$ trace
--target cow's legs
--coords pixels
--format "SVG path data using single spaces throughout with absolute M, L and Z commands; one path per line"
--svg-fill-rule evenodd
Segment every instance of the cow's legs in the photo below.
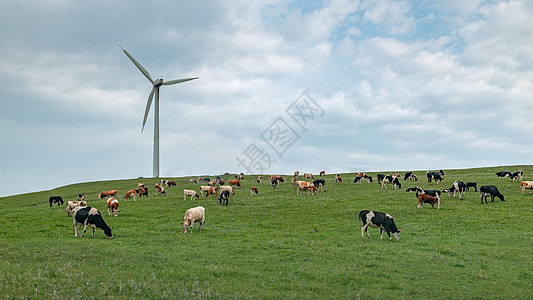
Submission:
M 364 234 L 366 231 L 366 233 L 369 239 L 370 237 L 367 230 L 368 226 L 368 223 L 364 225 L 361 228 L 361 235 L 364 240 Z
M 384 228 L 380 227 L 380 239 L 383 239 L 383 229 Z
M 87 223 L 85 223 L 84 226 L 83 233 L 82 231 L 81 237 L 83 237 L 86 231 L 87 227 Z
M 75 235 L 76 239 L 78 237 L 77 228 L 77 224 L 75 220 L 74 219 L 73 217 L 74 227 Z

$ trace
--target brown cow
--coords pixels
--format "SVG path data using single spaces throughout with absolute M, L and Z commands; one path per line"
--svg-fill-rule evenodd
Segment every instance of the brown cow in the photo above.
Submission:
M 230 186 L 235 185 L 239 187 L 240 188 L 242 188 L 242 186 L 239 180 L 229 180 L 228 183 Z

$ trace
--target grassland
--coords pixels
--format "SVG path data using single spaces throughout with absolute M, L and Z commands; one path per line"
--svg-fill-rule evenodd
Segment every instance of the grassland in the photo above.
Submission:
M 510 166 L 446 171 L 444 182 L 431 188 L 449 188 L 454 180 L 475 181 L 478 185 L 495 184 L 505 196 L 505 203 L 498 200 L 481 205 L 479 192 L 467 192 L 464 200 L 443 195 L 440 211 L 427 206 L 417 208 L 415 194 L 405 192 L 405 188 L 417 185 L 428 188 L 424 171 L 413 172 L 420 178 L 416 184 L 401 180 L 403 190 L 381 190 L 377 183 L 352 184 L 354 174 L 343 174 L 345 184 L 333 184 L 333 175 L 326 175 L 327 191 L 315 196 L 298 196 L 288 183 L 274 190 L 265 183 L 259 185 L 260 195 L 250 197 L 249 186 L 256 185 L 253 176 L 246 176 L 243 190 L 238 190 L 228 206 L 220 206 L 215 199 L 183 200 L 183 188 L 198 189 L 198 185 L 188 183 L 189 178 L 171 178 L 178 183 L 178 188 L 169 188 L 167 196 L 155 196 L 151 187 L 151 197 L 130 201 L 121 200 L 120 213 L 116 218 L 108 216 L 104 201 L 96 198 L 102 190 L 118 189 L 120 195 L 136 186 L 139 179 L 76 184 L 42 192 L 0 198 L 0 297 L 5 298 L 110 298 L 273 299 L 482 299 L 531 299 L 533 290 L 533 195 L 520 195 L 519 184 L 506 178 L 498 178 L 493 174 L 506 168 L 511 171 L 524 170 L 526 180 L 533 180 L 533 166 Z M 64 206 L 49 208 L 48 196 L 60 195 L 66 200 L 76 200 L 78 193 L 85 193 L 89 206 L 97 207 L 113 230 L 114 239 L 110 240 L 99 229 L 94 237 L 74 238 L 72 219 L 67 217 Z M 372 239 L 361 239 L 358 212 L 364 208 L 391 213 L 402 233 L 400 241 L 379 238 L 379 229 L 368 229 Z M 181 234 L 180 222 L 186 209 L 202 204 L 206 210 L 206 223 L 203 233 Z M 146 185 L 153 187 L 156 179 L 142 179 Z

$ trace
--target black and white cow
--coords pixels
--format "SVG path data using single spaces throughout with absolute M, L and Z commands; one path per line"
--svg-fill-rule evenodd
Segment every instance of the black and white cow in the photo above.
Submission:
M 64 202 L 64 201 L 61 196 L 50 196 L 49 199 L 49 203 L 51 208 L 53 204 L 53 203 L 57 203 L 58 205 L 59 206 L 65 203 Z
M 431 182 L 433 181 L 438 184 L 438 183 L 442 181 L 444 176 L 444 172 L 441 170 L 438 172 L 431 172 L 427 171 L 426 173 L 427 179 L 429 184 L 433 183 Z
M 512 173 L 508 171 L 504 170 L 506 171 L 502 171 L 495 173 L 497 177 L 511 177 Z
M 475 188 L 475 192 L 479 191 L 478 190 L 477 187 L 477 183 L 475 182 L 467 182 L 466 185 L 466 191 L 469 191 L 470 188 Z
M 90 207 L 77 207 L 72 210 L 73 221 L 74 225 L 75 237 L 78 237 L 78 230 L 77 225 L 80 225 L 80 231 L 83 224 L 84 228 L 80 236 L 82 238 L 86 231 L 88 226 L 92 227 L 92 238 L 94 238 L 94 232 L 96 228 L 102 229 L 107 237 L 111 239 L 113 238 L 111 231 L 111 227 L 108 226 L 103 219 L 101 214 L 96 208 Z
M 523 171 L 519 171 L 517 172 L 513 172 L 510 177 L 510 180 L 514 182 L 517 181 L 522 181 L 523 177 Z
M 453 196 L 455 199 L 456 192 L 459 193 L 460 197 L 459 198 L 460 200 L 464 199 L 464 194 L 466 190 L 466 185 L 464 182 L 460 181 L 454 181 L 454 182 L 451 188 L 443 190 L 443 192 L 447 192 L 450 198 L 453 192 Z
M 365 231 L 369 239 L 370 237 L 367 230 L 369 226 L 376 228 L 380 228 L 380 239 L 384 238 L 383 237 L 383 231 L 385 230 L 390 239 L 392 239 L 390 233 L 392 233 L 392 236 L 397 240 L 399 240 L 400 234 L 401 231 L 397 228 L 391 215 L 381 212 L 364 210 L 359 213 L 359 218 L 362 222 L 361 233 L 363 239 Z
M 223 190 L 225 191 L 222 191 L 219 197 L 219 204 L 223 204 L 228 205 L 229 198 L 230 196 L 230 192 L 227 190 Z
M 317 179 L 313 181 L 313 184 L 318 188 L 316 189 L 321 189 L 321 191 L 325 191 L 325 183 L 326 183 L 324 179 Z
M 480 187 L 481 197 L 481 204 L 483 204 L 483 199 L 485 199 L 485 203 L 487 203 L 487 197 L 490 196 L 493 203 L 495 197 L 498 197 L 501 201 L 505 201 L 503 196 L 498 190 L 496 186 L 492 185 L 485 185 L 487 186 L 482 186 Z
M 391 175 L 386 175 L 381 182 L 381 187 L 387 189 L 386 184 L 388 183 L 392 184 L 393 188 L 396 189 L 397 187 L 401 189 L 401 184 L 398 179 L 398 177 Z
M 417 176 L 411 172 L 406 172 L 404 176 L 404 180 L 415 181 L 417 181 Z
M 381 184 L 382 180 L 385 178 L 385 175 L 380 173 L 381 174 L 377 174 L 376 176 L 379 184 Z

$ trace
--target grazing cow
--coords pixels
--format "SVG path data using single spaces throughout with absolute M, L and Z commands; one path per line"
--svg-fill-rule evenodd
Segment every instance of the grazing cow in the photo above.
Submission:
M 78 201 L 84 201 L 85 197 L 85 195 L 81 193 L 78 195 Z
M 209 182 L 206 184 L 209 186 L 216 186 L 218 182 L 217 180 L 213 180 Z
M 360 183 L 361 182 L 361 178 L 363 177 L 359 176 L 356 176 L 353 182 L 353 184 Z
M 225 184 L 225 180 L 223 179 L 217 179 L 218 184 L 220 185 L 224 185 Z
M 324 171 L 320 171 L 319 176 L 325 176 L 326 174 L 326 172 Z
M 196 191 L 192 190 L 189 190 L 185 189 L 184 192 L 184 200 L 186 200 L 186 197 L 190 197 L 191 199 L 192 201 L 194 196 L 195 197 L 198 199 L 199 199 L 199 196 Z
M 222 191 L 219 198 L 219 204 L 223 204 L 228 205 L 228 203 L 230 195 L 229 191 Z
M 380 173 L 376 175 L 377 179 L 379 184 L 381 184 L 383 180 L 385 177 L 385 175 Z
M 118 192 L 118 190 L 111 190 L 109 191 L 102 191 L 99 196 L 98 198 L 102 199 L 103 201 L 105 197 L 117 196 Z
M 335 183 L 343 183 L 343 180 L 339 174 L 338 173 L 335 179 Z
M 133 201 L 136 201 L 136 195 L 137 191 L 135 190 L 129 190 L 131 191 L 127 191 L 125 195 L 124 200 L 126 200 L 130 198 L 133 198 Z
M 220 188 L 216 187 L 210 187 L 207 192 L 207 193 L 206 197 L 210 197 L 208 196 L 215 194 L 217 197 L 218 195 L 218 189 Z
M 57 203 L 58 205 L 59 206 L 65 203 L 64 202 L 64 201 L 61 196 L 50 196 L 49 199 L 49 203 L 51 208 L 53 204 L 53 203 Z
M 260 184 L 261 184 L 262 180 L 262 176 L 258 176 L 257 179 L 257 183 Z
M 271 184 L 273 180 L 277 180 L 279 184 L 280 183 L 285 183 L 285 181 L 283 177 L 278 175 L 271 175 L 269 179 L 269 180 Z
M 422 207 L 423 202 L 424 203 L 428 203 L 432 205 L 432 208 L 434 208 L 434 204 L 436 204 L 439 206 L 436 208 L 440 209 L 440 199 L 437 198 L 426 194 L 418 193 L 417 192 L 418 204 L 418 208 Z
M 498 190 L 496 186 L 492 185 L 485 185 L 487 186 L 482 186 L 480 187 L 481 197 L 481 204 L 483 204 L 483 199 L 485 199 L 485 203 L 487 203 L 487 197 L 490 196 L 493 203 L 495 197 L 498 197 L 501 201 L 505 201 L 503 196 Z
M 144 187 L 140 187 L 135 190 L 136 192 L 139 196 L 140 197 L 144 196 L 148 197 L 148 188 Z
M 235 195 L 235 192 L 231 186 L 220 186 L 220 192 L 227 191 L 228 191 L 233 195 Z
M 198 179 L 198 183 L 205 183 L 205 179 L 203 177 L 199 177 Z
M 166 190 L 161 186 L 156 183 L 155 185 L 155 189 L 160 197 L 161 196 L 163 195 L 166 196 Z
M 495 173 L 497 177 L 511 177 L 512 175 L 512 173 L 508 171 L 501 171 L 496 173 Z
M 533 181 L 521 181 L 520 185 L 521 187 L 521 194 L 524 195 L 525 191 L 525 189 L 529 189 L 531 195 L 533 188 Z
M 387 189 L 386 184 L 388 183 L 392 184 L 393 188 L 396 189 L 398 188 L 401 189 L 401 184 L 397 176 L 390 174 L 392 175 L 389 175 L 385 176 L 381 182 L 381 187 Z
M 444 172 L 441 170 L 438 172 L 431 172 L 427 171 L 426 174 L 428 182 L 431 186 L 432 181 L 433 181 L 438 184 L 438 183 L 442 181 L 444 176 Z
M 411 172 L 407 172 L 404 176 L 404 180 L 415 181 L 417 181 L 417 176 Z
M 466 191 L 469 191 L 470 188 L 474 188 L 476 193 L 478 191 L 477 188 L 477 183 L 475 182 L 467 182 L 466 185 Z
M 197 183 L 197 179 L 191 179 L 189 180 L 190 184 L 196 184 Z
M 278 180 L 275 178 L 270 180 L 271 182 L 272 189 L 276 189 L 276 188 L 278 184 Z
M 79 201 L 68 201 L 66 205 L 66 210 L 68 217 L 70 217 L 72 216 L 72 212 L 74 209 L 75 208 L 79 206 L 82 207 L 86 207 L 87 205 L 87 203 L 85 201 L 81 200 Z
M 229 180 L 228 183 L 231 187 L 232 186 L 234 185 L 240 188 L 242 188 L 242 186 L 239 180 L 235 179 L 237 180 Z
M 299 175 L 299 171 L 295 171 L 294 173 L 294 177 L 297 178 Z
M 107 237 L 111 239 L 113 236 L 111 231 L 111 227 L 108 226 L 103 219 L 101 214 L 96 208 L 90 207 L 82 207 L 78 206 L 72 211 L 73 221 L 74 225 L 75 237 L 78 237 L 77 225 L 83 225 L 84 227 L 83 231 L 80 237 L 83 237 L 86 231 L 88 226 L 92 227 L 92 238 L 94 238 L 94 232 L 96 228 L 102 229 Z
M 522 181 L 523 177 L 523 171 L 519 171 L 517 172 L 513 172 L 510 177 L 510 180 L 514 182 L 517 181 Z
M 314 180 L 315 178 L 312 173 L 304 173 L 304 179 L 312 179 Z
M 455 199 L 455 197 L 456 192 L 458 192 L 460 196 L 460 200 L 464 199 L 464 194 L 466 190 L 466 185 L 464 182 L 460 181 L 454 181 L 454 182 L 451 188 L 443 190 L 443 192 L 447 192 L 451 198 L 452 192 Z
M 296 177 L 292 178 L 291 179 L 291 187 L 295 187 L 296 189 L 296 185 L 297 179 Z
M 316 194 L 317 196 L 318 194 L 318 190 L 316 186 L 312 183 L 304 181 L 297 181 L 297 195 L 301 195 L 301 191 L 304 190 L 308 190 L 308 196 L 311 192 Z
M 189 230 L 189 226 L 190 228 L 192 233 L 194 222 L 198 222 L 199 223 L 198 232 L 201 230 L 205 223 L 205 211 L 204 207 L 200 206 L 196 206 L 198 207 L 191 208 L 187 210 L 184 216 L 184 222 L 182 223 L 181 224 L 183 228 L 183 233 L 185 233 Z
M 168 181 L 167 179 L 166 183 L 168 187 L 176 186 L 177 188 L 177 185 L 175 181 Z
M 213 187 L 207 186 L 200 186 L 200 195 L 201 195 L 205 194 L 203 193 L 206 192 L 206 197 L 210 196 L 209 195 L 209 189 Z
M 321 191 L 325 191 L 325 183 L 326 183 L 324 179 L 316 179 L 318 180 L 314 180 L 313 183 L 316 187 L 321 189 Z
M 362 222 L 361 233 L 363 239 L 365 231 L 369 239 L 370 237 L 367 230 L 368 226 L 376 228 L 380 228 L 380 239 L 384 238 L 383 237 L 383 231 L 385 230 L 390 239 L 392 239 L 390 233 L 392 233 L 392 236 L 397 240 L 399 240 L 400 234 L 401 231 L 397 228 L 395 224 L 392 216 L 386 213 L 374 211 L 364 210 L 359 213 L 359 218 Z
M 258 188 L 254 186 L 252 186 L 251 189 L 251 196 L 255 195 L 253 194 L 257 195 L 258 193 Z
M 108 215 L 110 216 L 113 211 L 114 216 L 117 217 L 118 215 L 119 210 L 118 209 L 119 205 L 119 201 L 117 199 L 113 198 L 109 198 L 107 201 Z

